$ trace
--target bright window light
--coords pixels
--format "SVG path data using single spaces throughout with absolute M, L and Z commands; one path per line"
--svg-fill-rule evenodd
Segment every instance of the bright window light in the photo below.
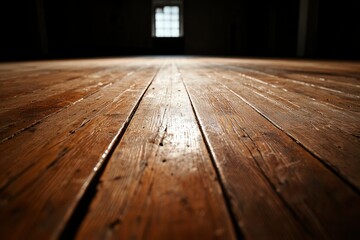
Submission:
M 163 6 L 165 7 L 155 9 L 155 36 L 158 37 L 180 37 L 180 24 L 179 11 L 179 7 L 177 6 Z

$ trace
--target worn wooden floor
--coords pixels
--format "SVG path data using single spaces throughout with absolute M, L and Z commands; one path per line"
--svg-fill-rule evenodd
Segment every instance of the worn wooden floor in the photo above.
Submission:
M 6 63 L 0 64 L 0 239 L 264 239 L 360 239 L 360 63 L 336 62 L 179 57 L 175 58 L 138 57 L 133 58 Z

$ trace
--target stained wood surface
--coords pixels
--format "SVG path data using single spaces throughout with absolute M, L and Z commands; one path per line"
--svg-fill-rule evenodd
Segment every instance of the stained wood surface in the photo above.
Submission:
M 93 237 L 101 239 L 109 238 L 116 239 L 166 239 L 170 236 L 176 239 L 231 239 L 235 238 L 230 220 L 211 160 L 192 111 L 189 99 L 176 67 L 171 64 L 166 64 L 160 70 L 143 99 L 130 124 L 114 153 L 101 178 L 96 196 L 76 238 L 83 239 L 88 239 Z
M 265 238 L 270 235 L 281 236 L 285 239 L 297 237 L 301 239 L 307 238 L 316 239 L 322 238 L 354 236 L 357 223 L 353 220 L 360 214 L 359 207 L 352 209 L 347 206 L 348 201 L 359 203 L 360 199 L 356 193 L 327 169 L 313 156 L 299 145 L 293 143 L 292 139 L 260 115 L 245 102 L 239 100 L 239 96 L 235 94 L 228 88 L 215 80 L 205 77 L 209 71 L 184 68 L 182 73 L 195 109 L 206 137 L 215 155 L 217 164 L 224 179 L 224 183 L 230 194 L 238 200 L 232 203 L 234 211 L 243 224 L 242 229 L 249 229 L 248 235 L 252 238 Z M 280 222 L 289 223 L 270 228 L 265 227 L 271 222 Z M 331 220 L 338 217 L 348 222 L 341 226 Z M 327 196 L 323 203 L 321 208 L 318 207 L 321 196 Z M 338 199 L 339 190 L 341 188 L 341 199 Z M 249 222 L 258 226 L 246 226 Z M 252 218 L 260 220 L 247 221 Z M 239 204 L 246 207 L 238 208 Z M 264 207 L 258 212 L 259 206 Z M 354 232 L 348 231 L 353 228 Z M 260 205 L 257 201 L 261 201 Z
M 127 123 L 138 102 L 155 75 L 158 68 L 140 64 L 137 71 L 129 71 L 125 77 L 118 76 L 115 83 L 104 87 L 94 94 L 69 106 L 41 121 L 36 125 L 6 141 L 1 144 L 1 177 L 0 181 L 1 201 L 1 234 L 10 238 L 19 239 L 30 234 L 36 238 L 58 237 L 61 232 L 98 168 L 100 167 L 113 144 L 115 139 Z M 98 81 L 106 81 L 106 77 Z
M 69 239 L 261 239 L 359 239 L 360 202 L 359 194 L 360 182 L 360 63 L 345 62 L 181 57 L 168 58 L 137 57 L 133 58 L 49 61 L 0 64 L 0 239 Z
M 298 84 L 291 81 L 287 81 L 287 86 L 283 86 L 279 79 L 284 81 L 284 79 L 260 75 L 245 74 L 232 71 L 226 71 L 218 72 L 214 71 L 209 73 L 209 75 L 213 74 L 241 99 L 249 104 L 256 110 L 275 125 L 286 132 L 290 136 L 296 140 L 312 153 L 317 156 L 335 171 L 358 188 L 360 188 L 360 153 L 359 142 L 360 130 L 359 126 L 360 120 L 360 113 L 332 106 L 323 101 L 323 98 L 330 99 L 334 99 L 333 94 L 325 94 L 317 90 L 318 95 L 313 97 L 308 97 L 309 92 L 314 90 L 311 85 L 305 85 L 306 88 L 299 88 Z M 355 95 L 351 103 L 345 103 L 351 108 L 356 108 L 359 102 L 359 95 Z M 285 91 L 286 97 L 283 97 Z

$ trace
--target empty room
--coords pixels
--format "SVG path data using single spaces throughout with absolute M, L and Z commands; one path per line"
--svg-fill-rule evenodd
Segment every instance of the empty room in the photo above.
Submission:
M 360 2 L 319 0 L 126 0 L 15 0 L 0 2 L 0 239 L 80 239 L 183 240 L 238 239 L 242 240 L 315 239 L 360 239 Z

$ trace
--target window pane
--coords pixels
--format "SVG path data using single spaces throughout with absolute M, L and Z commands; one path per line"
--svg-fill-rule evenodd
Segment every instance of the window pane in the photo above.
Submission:
M 165 29 L 164 32 L 164 36 L 168 37 L 169 36 L 171 35 L 171 30 L 169 29 Z
M 174 28 L 172 29 L 176 28 L 175 29 L 178 28 L 179 28 L 179 22 L 172 21 L 171 24 L 171 28 Z
M 161 37 L 165 34 L 164 33 L 162 29 L 158 29 L 156 32 L 156 36 Z
M 173 6 L 172 9 L 171 9 L 173 14 L 178 14 L 179 12 L 179 7 L 175 6 Z
M 171 28 L 171 22 L 170 21 L 166 21 L 165 23 L 164 21 L 164 27 L 167 28 Z
M 169 21 L 171 19 L 171 15 L 169 14 L 163 14 L 163 19 L 167 21 Z
M 178 37 L 179 35 L 179 29 L 173 29 L 172 28 L 171 33 L 173 37 Z
M 158 20 L 163 20 L 163 14 L 156 13 L 158 14 L 155 15 L 155 19 Z
M 156 21 L 156 28 L 164 28 L 164 22 L 162 21 Z
M 155 11 L 155 36 L 158 37 L 178 37 L 180 36 L 180 32 L 179 27 L 180 29 L 179 12 L 180 10 L 178 6 L 165 6 L 162 8 L 156 8 Z
M 164 13 L 170 13 L 172 9 L 171 7 L 167 6 L 166 5 L 163 9 Z
M 177 14 L 172 14 L 171 16 L 171 20 L 176 21 L 180 20 L 179 19 L 179 15 Z

